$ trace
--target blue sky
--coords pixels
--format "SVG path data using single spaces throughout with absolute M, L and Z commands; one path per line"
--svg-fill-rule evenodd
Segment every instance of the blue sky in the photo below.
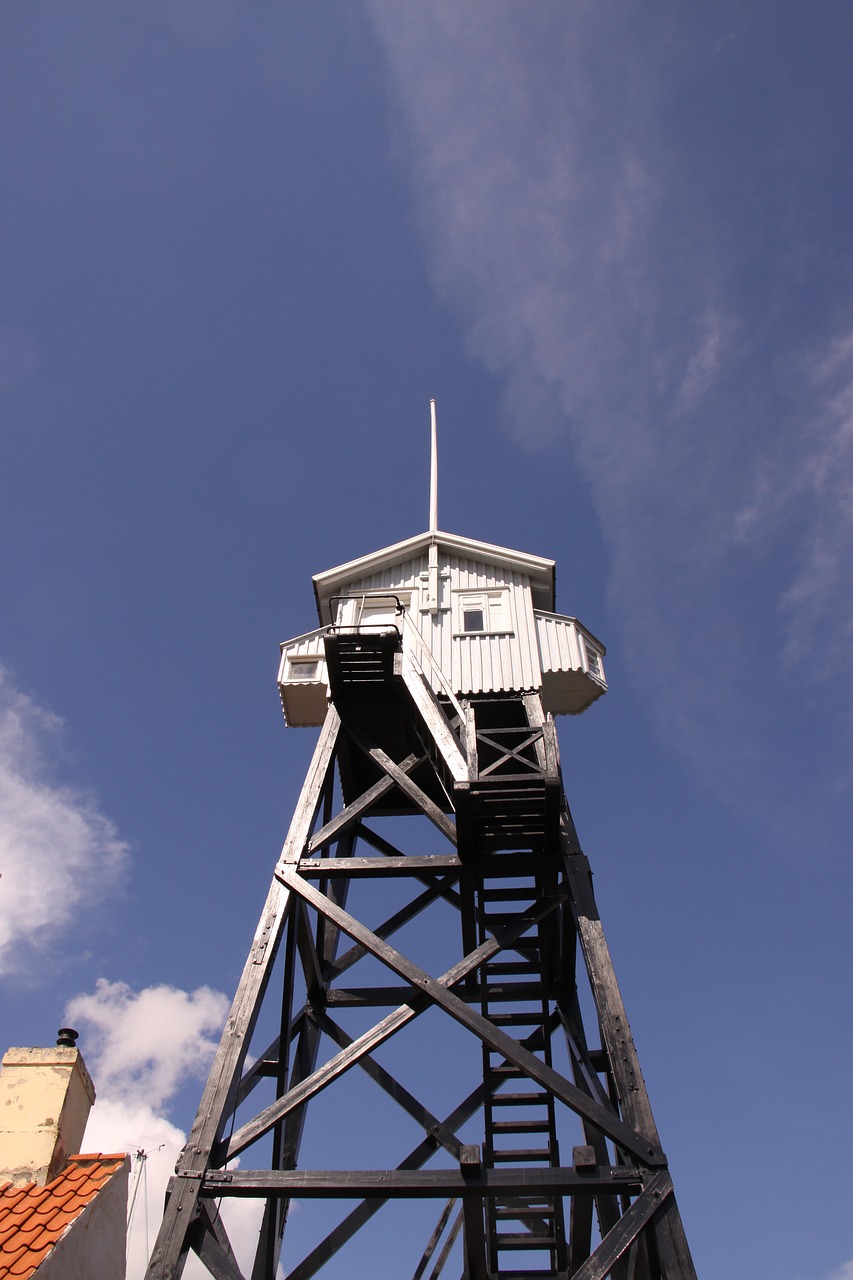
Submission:
M 188 1125 L 225 998 L 232 993 L 312 746 L 310 731 L 283 730 L 275 687 L 278 641 L 314 625 L 310 574 L 422 530 L 427 523 L 428 397 L 439 400 L 441 527 L 557 559 L 558 609 L 579 616 L 608 646 L 609 697 L 560 731 L 567 781 L 700 1275 L 840 1280 L 853 1264 L 847 1185 L 853 668 L 853 243 L 849 149 L 853 10 L 839 2 L 674 4 L 366 0 L 237 4 L 232 0 L 10 0 L 0 14 L 0 662 L 0 961 L 4 1043 L 49 1043 L 73 1002 L 108 1137 L 153 1148 Z

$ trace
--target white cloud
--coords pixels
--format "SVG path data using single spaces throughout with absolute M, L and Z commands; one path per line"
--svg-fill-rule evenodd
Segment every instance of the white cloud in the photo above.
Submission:
M 201 1075 L 209 1063 L 228 1008 L 227 997 L 205 986 L 191 993 L 168 986 L 150 987 L 135 993 L 127 984 L 99 979 L 94 993 L 78 995 L 68 1003 L 66 1015 L 72 1025 L 86 1027 L 86 1039 L 93 1043 L 99 1081 L 105 1095 L 129 1102 L 143 1102 L 158 1112 L 165 1107 L 185 1079 Z
M 128 1242 L 128 1280 L 135 1280 L 144 1275 L 145 1264 L 156 1236 L 161 1218 L 166 1184 L 185 1141 L 184 1133 L 143 1103 L 130 1103 L 99 1096 L 90 1117 L 83 1142 L 84 1152 L 127 1152 L 131 1157 L 131 1168 L 128 1209 L 133 1205 Z M 139 1152 L 145 1153 L 144 1163 L 140 1163 Z
M 127 1152 L 132 1157 L 128 1208 L 132 1210 L 128 1240 L 128 1259 L 127 1280 L 141 1280 L 161 1223 L 166 1187 L 187 1137 L 183 1132 L 144 1103 L 99 1096 L 86 1129 L 83 1148 L 87 1152 Z M 220 1208 L 228 1235 L 244 1274 L 250 1271 L 258 1236 L 262 1207 L 250 1201 L 222 1201 Z M 190 1280 L 209 1279 L 209 1274 L 192 1254 L 183 1273 Z
M 67 1006 L 66 1019 L 85 1030 L 86 1055 L 98 1094 L 84 1137 L 84 1151 L 127 1151 L 132 1157 L 131 1198 L 137 1185 L 129 1242 L 128 1280 L 140 1280 L 161 1221 L 166 1186 L 187 1136 L 167 1118 L 168 1107 L 187 1078 L 202 1079 L 210 1064 L 218 1033 L 229 1006 L 225 995 L 205 987 L 190 992 L 162 986 L 135 992 L 124 983 L 100 980 L 93 993 L 78 995 Z M 250 1269 L 260 1222 L 261 1207 L 249 1201 L 235 1201 L 222 1204 L 223 1221 L 243 1270 Z M 183 1274 L 190 1280 L 209 1274 L 192 1256 Z
M 100 897 L 114 885 L 127 861 L 127 847 L 92 797 L 51 780 L 47 761 L 62 724 L 59 719 L 15 688 L 6 670 L 0 665 L 0 888 L 0 972 L 17 969 L 24 961 L 23 951 L 46 943 L 78 916 L 81 906 Z

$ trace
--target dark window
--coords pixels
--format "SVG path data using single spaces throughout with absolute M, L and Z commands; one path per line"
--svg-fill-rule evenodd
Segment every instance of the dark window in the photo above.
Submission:
M 480 632 L 484 631 L 484 612 L 482 608 L 464 608 L 463 613 L 463 628 L 465 632 Z

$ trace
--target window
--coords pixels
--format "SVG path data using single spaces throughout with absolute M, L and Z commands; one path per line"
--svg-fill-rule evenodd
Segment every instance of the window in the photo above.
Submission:
M 290 658 L 288 664 L 288 680 L 317 681 L 321 678 L 319 673 L 320 663 L 319 659 Z
M 584 648 L 586 653 L 588 670 L 590 674 L 599 680 L 604 681 L 602 661 L 600 653 L 584 638 Z
M 490 588 L 477 591 L 454 591 L 453 596 L 453 631 L 455 635 L 492 634 L 511 633 L 513 629 L 511 619 L 510 592 L 508 588 Z

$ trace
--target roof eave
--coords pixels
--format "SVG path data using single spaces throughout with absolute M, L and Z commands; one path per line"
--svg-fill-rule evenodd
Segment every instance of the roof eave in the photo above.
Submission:
M 554 560 L 452 534 L 437 531 L 423 533 L 314 575 L 313 583 L 319 618 L 322 625 L 322 605 L 334 592 L 334 588 L 342 583 L 393 562 L 405 559 L 428 547 L 433 542 L 455 552 L 490 559 L 518 568 L 549 589 L 553 608 L 555 593 L 555 578 L 556 566 Z

